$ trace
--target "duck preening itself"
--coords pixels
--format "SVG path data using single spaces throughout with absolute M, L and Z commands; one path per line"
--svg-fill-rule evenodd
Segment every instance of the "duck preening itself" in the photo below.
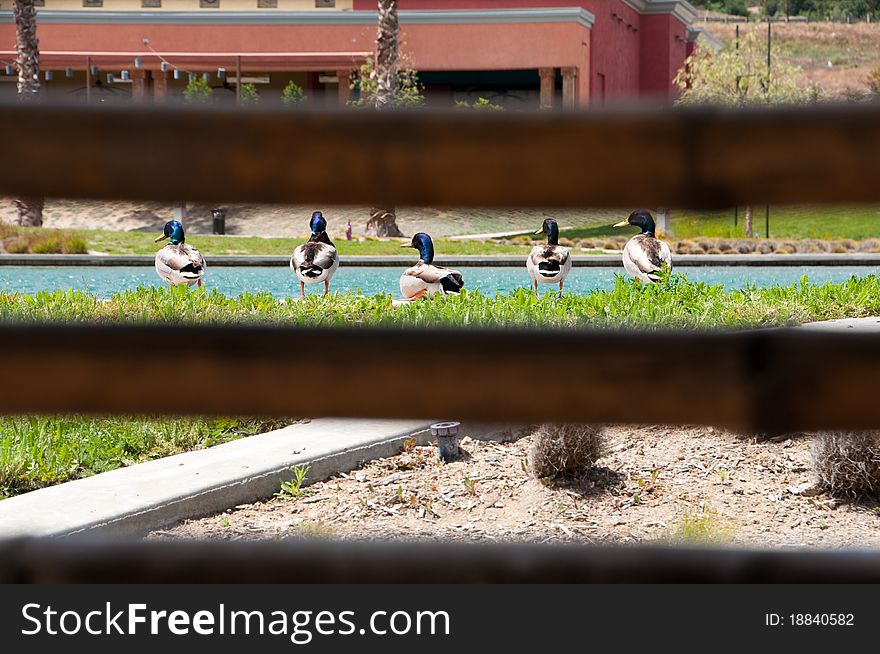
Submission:
M 311 236 L 308 241 L 294 250 L 289 265 L 300 282 L 301 300 L 305 298 L 305 284 L 325 282 L 324 296 L 329 293 L 329 282 L 339 265 L 339 254 L 326 232 L 327 223 L 321 211 L 314 211 L 310 221 Z
M 542 228 L 534 233 L 547 235 L 547 245 L 535 246 L 527 258 L 526 265 L 533 282 L 536 298 L 538 294 L 538 283 L 559 283 L 559 297 L 562 297 L 564 280 L 571 268 L 572 263 L 568 248 L 558 245 L 559 230 L 556 221 L 552 219 L 545 219 Z
M 414 300 L 427 295 L 432 296 L 437 293 L 458 293 L 464 288 L 461 272 L 433 264 L 434 254 L 434 249 L 431 237 L 425 233 L 416 233 L 409 244 L 404 244 L 400 247 L 411 247 L 418 250 L 420 257 L 418 263 L 404 272 L 400 279 L 400 288 L 405 300 Z
M 165 224 L 163 235 L 156 238 L 154 242 L 159 242 L 167 238 L 171 242 L 157 252 L 155 259 L 155 268 L 161 279 L 173 286 L 184 284 L 188 286 L 195 284 L 201 287 L 206 268 L 205 260 L 198 250 L 185 242 L 185 234 L 182 224 L 175 219 Z
M 648 211 L 639 210 L 630 214 L 628 219 L 615 224 L 614 227 L 636 226 L 640 228 L 641 232 L 630 239 L 624 247 L 622 257 L 625 270 L 629 275 L 642 282 L 658 282 L 660 277 L 656 274 L 665 266 L 672 268 L 672 261 L 670 249 L 666 243 L 656 238 L 655 233 L 656 228 L 654 218 Z

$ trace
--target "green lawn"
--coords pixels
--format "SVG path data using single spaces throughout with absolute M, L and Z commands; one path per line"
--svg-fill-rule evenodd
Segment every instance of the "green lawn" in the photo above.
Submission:
M 770 207 L 770 237 L 777 239 L 847 239 L 860 240 L 880 237 L 880 207 L 792 207 L 778 208 Z M 733 226 L 734 211 L 705 213 L 689 212 L 673 212 L 672 222 L 674 239 L 687 239 L 701 236 L 731 238 L 740 238 L 744 236 L 743 228 L 744 208 L 740 208 L 737 227 Z M 756 236 L 765 236 L 765 205 L 754 207 L 754 225 Z
M 294 421 L 274 420 L 231 419 L 97 418 L 74 416 L 40 417 L 0 417 L 0 498 L 6 497 L 147 460 L 214 445 L 279 427 Z
M 200 235 L 190 235 L 188 241 L 205 255 L 280 255 L 289 256 L 302 239 Z M 157 234 L 150 232 L 113 232 L 97 230 L 77 230 L 77 235 L 85 241 L 88 250 L 111 254 L 153 254 L 162 246 L 153 242 Z M 478 241 L 456 241 L 438 239 L 434 241 L 437 254 L 514 254 L 528 252 L 529 246 L 514 244 L 496 245 Z M 404 253 L 400 240 L 382 241 L 378 240 L 348 241 L 337 239 L 334 243 L 341 255 L 400 255 Z
M 276 298 L 266 293 L 228 297 L 218 292 L 140 288 L 119 293 L 105 302 L 83 291 L 45 292 L 30 296 L 0 292 L 0 321 L 61 322 L 232 323 L 309 325 L 454 326 L 528 326 L 544 328 L 571 328 L 588 327 L 656 329 L 669 328 L 698 329 L 763 327 L 880 314 L 880 277 L 854 278 L 842 284 L 812 285 L 805 280 L 792 286 L 727 291 L 722 287 L 691 282 L 681 275 L 673 275 L 665 285 L 640 285 L 620 277 L 611 290 L 596 290 L 584 296 L 569 294 L 560 299 L 548 294 L 538 300 L 525 288 L 506 295 L 486 296 L 474 291 L 391 307 L 391 295 L 365 296 L 333 293 L 326 298 L 311 294 L 304 302 Z M 0 497 L 190 449 L 199 448 L 279 426 L 277 421 L 138 418 L 99 419 L 74 417 L 0 418 Z
M 456 325 L 571 327 L 593 326 L 655 328 L 673 327 L 690 328 L 737 327 L 778 325 L 826 319 L 880 314 L 880 277 L 855 278 L 843 284 L 812 285 L 805 279 L 800 285 L 727 291 L 723 287 L 688 281 L 683 275 L 674 275 L 667 285 L 639 285 L 620 277 L 612 290 L 595 290 L 585 295 L 566 294 L 561 300 L 550 295 L 537 299 L 526 289 L 491 296 L 465 291 L 459 296 L 449 295 L 392 308 L 390 295 L 367 296 L 332 292 L 326 299 L 315 293 L 303 301 L 276 298 L 268 293 L 247 293 L 229 298 L 215 289 L 207 290 L 140 288 L 123 291 L 104 301 L 83 291 L 42 292 L 32 296 L 0 292 L 0 321 L 34 321 L 201 323 L 253 322 L 262 324 L 430 326 L 435 325 Z

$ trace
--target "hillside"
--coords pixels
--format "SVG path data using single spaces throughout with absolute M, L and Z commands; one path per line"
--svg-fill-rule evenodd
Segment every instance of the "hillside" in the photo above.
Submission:
M 773 42 L 780 48 L 782 56 L 803 70 L 802 78 L 804 82 L 816 82 L 834 96 L 844 96 L 848 90 L 867 91 L 866 78 L 870 71 L 880 65 L 880 23 L 789 23 L 779 22 L 772 25 Z M 735 40 L 736 23 L 709 22 L 696 24 L 705 28 L 727 44 Z M 757 28 L 766 34 L 766 23 L 760 24 L 740 24 L 740 30 Z

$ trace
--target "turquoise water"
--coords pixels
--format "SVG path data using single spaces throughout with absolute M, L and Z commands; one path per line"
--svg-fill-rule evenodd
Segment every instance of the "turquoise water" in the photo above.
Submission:
M 60 267 L 0 266 L 0 290 L 30 294 L 40 291 L 79 289 L 104 297 L 139 286 L 163 286 L 152 267 Z M 675 272 L 684 274 L 691 280 L 723 285 L 730 289 L 741 288 L 750 283 L 760 286 L 785 285 L 796 283 L 806 274 L 812 283 L 845 281 L 853 276 L 863 276 L 875 273 L 875 268 L 863 266 L 745 267 L 719 266 L 715 267 L 678 267 Z M 299 296 L 299 286 L 288 267 L 274 267 L 217 267 L 208 269 L 206 280 L 207 288 L 215 288 L 227 295 L 237 295 L 246 291 L 268 291 L 278 298 Z M 388 293 L 399 296 L 399 277 L 404 268 L 347 267 L 342 266 L 331 281 L 331 291 L 362 293 L 366 295 Z M 518 288 L 529 287 L 530 279 L 524 267 L 460 267 L 466 288 L 492 294 L 496 291 L 506 292 Z M 616 275 L 624 273 L 622 268 L 574 268 L 567 277 L 565 291 L 584 294 L 596 289 L 606 289 L 612 287 Z M 323 292 L 323 284 L 307 287 L 307 293 Z M 542 285 L 542 292 L 549 292 L 554 286 Z

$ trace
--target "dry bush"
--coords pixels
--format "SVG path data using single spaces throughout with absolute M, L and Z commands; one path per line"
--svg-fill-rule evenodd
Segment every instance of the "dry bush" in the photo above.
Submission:
M 796 249 L 789 248 L 789 247 L 784 245 L 776 249 L 775 253 L 778 254 L 794 254 L 796 251 Z
M 872 253 L 880 251 L 880 239 L 871 238 L 860 242 L 858 248 L 860 252 L 870 252 Z
M 600 425 L 578 424 L 541 424 L 532 435 L 532 444 L 528 456 L 529 470 L 536 478 L 553 477 L 571 477 L 584 472 L 593 466 L 598 458 L 602 457 L 604 440 L 604 427 Z
M 812 446 L 812 467 L 820 485 L 833 494 L 857 497 L 880 495 L 880 430 L 869 431 L 827 431 L 817 433 Z
M 756 245 L 755 241 L 747 239 L 737 239 L 733 244 L 734 250 L 741 254 L 747 254 L 752 253 L 755 249 Z
M 722 252 L 719 248 L 715 247 L 714 247 L 707 250 L 706 254 L 722 254 Z

